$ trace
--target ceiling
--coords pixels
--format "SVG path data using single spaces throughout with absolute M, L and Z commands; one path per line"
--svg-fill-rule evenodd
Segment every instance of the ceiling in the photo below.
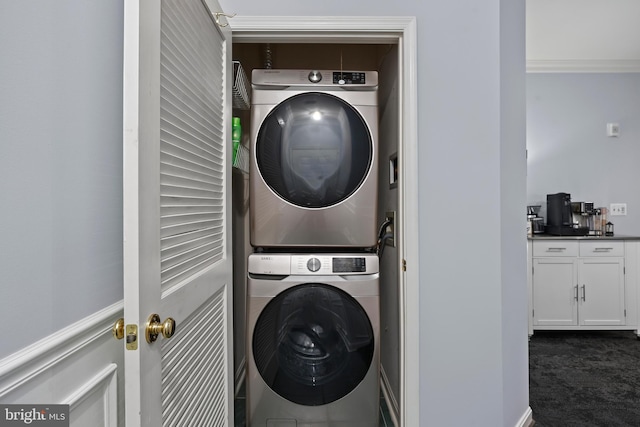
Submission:
M 615 72 L 640 72 L 640 0 L 526 0 L 526 50 L 528 71 L 592 71 Z

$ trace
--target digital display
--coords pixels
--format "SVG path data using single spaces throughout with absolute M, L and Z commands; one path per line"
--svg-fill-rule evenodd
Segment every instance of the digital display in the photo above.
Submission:
M 365 258 L 333 258 L 332 263 L 332 271 L 335 273 L 347 273 L 366 272 L 366 263 Z
M 362 72 L 333 72 L 333 84 L 366 84 L 366 73 Z

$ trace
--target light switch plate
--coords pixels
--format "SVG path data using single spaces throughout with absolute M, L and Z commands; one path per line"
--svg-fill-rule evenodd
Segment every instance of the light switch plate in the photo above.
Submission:
M 610 137 L 618 137 L 620 132 L 620 125 L 617 123 L 607 123 L 607 136 Z

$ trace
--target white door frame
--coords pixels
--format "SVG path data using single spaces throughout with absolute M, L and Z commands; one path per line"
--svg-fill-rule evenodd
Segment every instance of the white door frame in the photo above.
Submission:
M 252 16 L 237 16 L 229 21 L 232 29 L 233 41 L 266 43 L 274 42 L 371 43 L 397 43 L 399 47 L 399 80 L 401 87 L 399 102 L 399 133 L 398 156 L 400 168 L 400 175 L 398 184 L 399 198 L 397 231 L 403 244 L 398 249 L 399 277 L 400 301 L 400 382 L 400 426 L 419 426 L 419 237 L 418 192 L 417 83 L 417 30 L 415 17 L 347 17 L 343 16 L 317 17 L 282 16 L 278 17 Z

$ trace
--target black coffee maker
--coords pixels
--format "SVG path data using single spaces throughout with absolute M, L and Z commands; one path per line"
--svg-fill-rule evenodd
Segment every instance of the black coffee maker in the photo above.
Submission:
M 567 193 L 547 194 L 547 219 L 546 234 L 562 236 L 585 236 L 589 234 L 589 227 L 584 227 L 573 223 L 573 219 L 571 201 L 571 196 Z

